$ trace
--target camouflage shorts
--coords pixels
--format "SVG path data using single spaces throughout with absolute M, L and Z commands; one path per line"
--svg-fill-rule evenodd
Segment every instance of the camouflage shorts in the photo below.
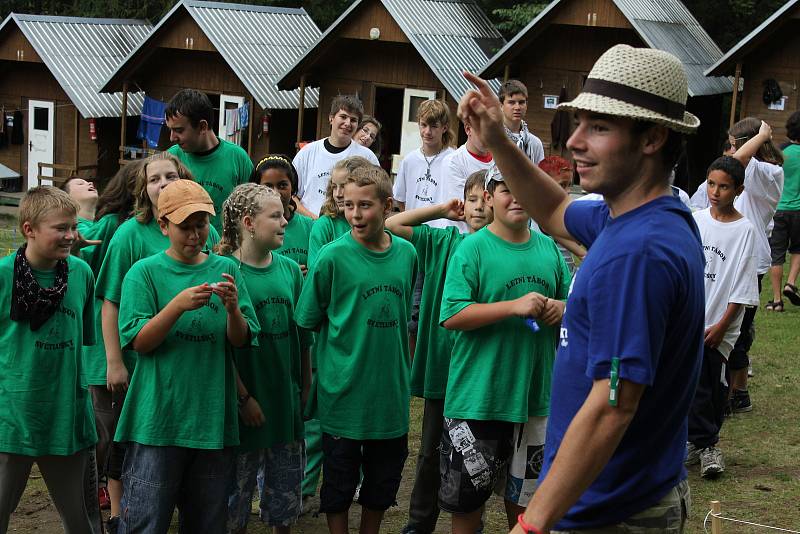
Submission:
M 653 506 L 633 516 L 618 524 L 600 528 L 575 531 L 562 531 L 550 530 L 551 534 L 654 534 L 658 533 L 677 534 L 683 533 L 691 506 L 691 495 L 687 479 L 676 486 L 660 501 Z

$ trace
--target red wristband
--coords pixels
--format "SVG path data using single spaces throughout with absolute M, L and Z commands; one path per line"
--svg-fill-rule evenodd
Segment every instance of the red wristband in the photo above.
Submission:
M 525 533 L 542 534 L 544 533 L 538 528 L 525 522 L 524 517 L 524 513 L 518 514 L 518 523 Z

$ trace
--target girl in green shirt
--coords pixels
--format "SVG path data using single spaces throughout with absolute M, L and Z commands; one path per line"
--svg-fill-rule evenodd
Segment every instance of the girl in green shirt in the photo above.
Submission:
M 310 386 L 309 338 L 294 322 L 294 310 L 303 282 L 303 276 L 297 263 L 275 252 L 284 244 L 287 224 L 280 195 L 268 187 L 252 183 L 237 186 L 223 205 L 223 236 L 217 251 L 236 260 L 247 284 L 261 329 L 257 347 L 235 350 L 240 420 L 240 440 L 232 486 L 228 499 L 228 532 L 241 533 L 246 532 L 257 475 L 260 471 L 264 478 L 261 490 L 261 519 L 278 534 L 288 534 L 302 511 L 301 487 L 304 469 L 302 408 Z

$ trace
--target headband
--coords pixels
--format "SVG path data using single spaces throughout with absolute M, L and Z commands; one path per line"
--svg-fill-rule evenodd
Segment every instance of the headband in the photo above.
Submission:
M 288 165 L 291 165 L 290 161 L 284 157 L 283 156 L 275 155 L 270 155 L 260 160 L 256 166 L 256 168 L 269 161 L 272 160 L 280 161 Z

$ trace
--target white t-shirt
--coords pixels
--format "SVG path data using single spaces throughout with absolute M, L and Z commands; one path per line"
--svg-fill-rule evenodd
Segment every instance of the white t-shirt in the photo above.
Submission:
M 427 207 L 443 203 L 451 199 L 445 197 L 445 189 L 443 170 L 443 164 L 448 155 L 456 151 L 451 147 L 446 147 L 436 155 L 426 158 L 421 149 L 415 150 L 406 155 L 400 163 L 393 190 L 393 196 L 396 200 L 405 204 L 405 210 Z M 445 227 L 448 221 L 443 218 L 425 223 L 433 227 Z M 454 198 L 462 198 L 461 194 Z
M 782 167 L 752 158 L 745 170 L 744 192 L 734 202 L 735 208 L 745 216 L 753 225 L 757 229 L 755 250 L 758 259 L 757 268 L 757 274 L 764 274 L 769 270 L 771 263 L 771 255 L 769 240 L 773 224 L 773 218 L 783 190 L 784 176 Z
M 318 214 L 324 202 L 332 167 L 339 161 L 351 156 L 361 156 L 367 159 L 375 165 L 379 164 L 375 154 L 369 149 L 353 141 L 344 151 L 334 154 L 329 152 L 324 145 L 325 139 L 321 139 L 307 145 L 297 153 L 292 161 L 298 173 L 298 190 L 297 195 L 308 210 L 314 214 Z
M 450 153 L 445 159 L 442 165 L 444 188 L 444 198 L 448 199 L 455 198 L 464 198 L 464 188 L 467 178 L 475 172 L 487 170 L 493 165 L 493 159 L 485 163 L 469 153 L 465 144 Z M 465 222 L 446 220 L 444 226 L 457 226 L 463 234 L 469 231 Z
M 721 320 L 730 302 L 744 305 L 729 326 L 718 349 L 724 357 L 728 357 L 739 335 L 744 312 L 744 306 L 753 306 L 759 303 L 756 269 L 757 259 L 755 251 L 756 236 L 760 233 L 748 219 L 744 218 L 731 222 L 716 221 L 712 216 L 709 208 L 693 213 L 694 218 L 700 231 L 706 261 L 704 282 L 706 303 L 705 308 L 705 329 L 709 328 Z
M 506 132 L 513 142 L 523 150 L 531 161 L 537 166 L 544 158 L 544 152 L 543 145 L 540 139 L 529 131 L 522 131 L 519 133 L 514 133 L 506 127 Z

